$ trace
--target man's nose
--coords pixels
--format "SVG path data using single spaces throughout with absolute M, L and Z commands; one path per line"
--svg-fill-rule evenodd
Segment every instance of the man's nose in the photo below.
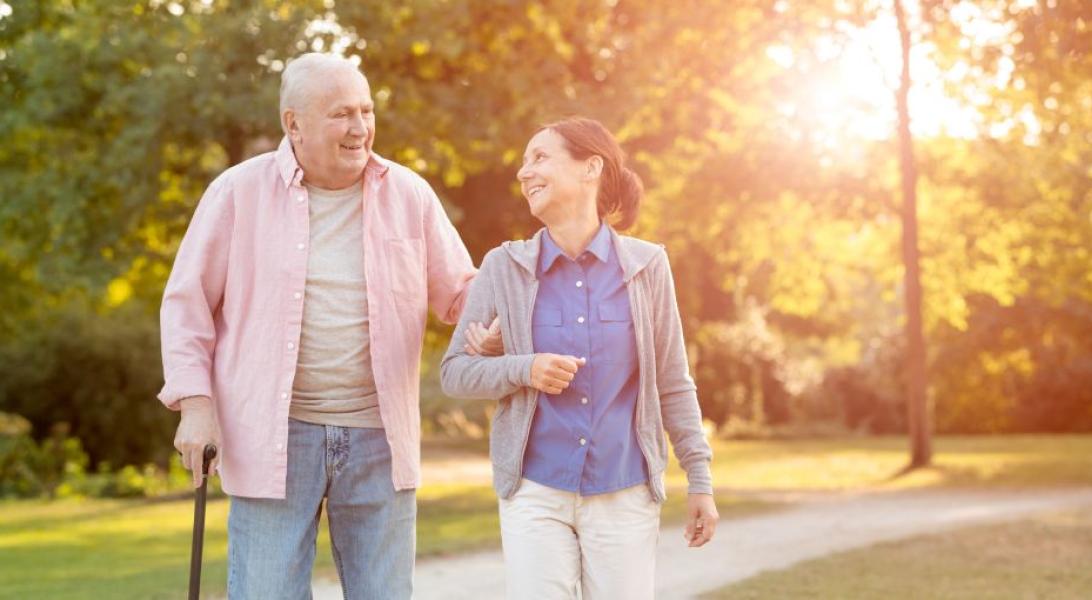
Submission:
M 360 114 L 356 114 L 351 117 L 350 124 L 350 132 L 356 135 L 361 135 L 365 132 L 366 124 L 364 117 Z

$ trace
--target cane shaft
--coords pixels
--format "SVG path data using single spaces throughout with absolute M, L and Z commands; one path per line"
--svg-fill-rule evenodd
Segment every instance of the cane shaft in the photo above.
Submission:
M 216 455 L 216 448 L 210 445 L 205 447 L 203 455 L 201 483 L 196 492 L 193 531 L 193 537 L 191 547 L 191 556 L 189 590 L 189 600 L 199 600 L 200 586 L 206 506 L 208 473 L 210 462 Z

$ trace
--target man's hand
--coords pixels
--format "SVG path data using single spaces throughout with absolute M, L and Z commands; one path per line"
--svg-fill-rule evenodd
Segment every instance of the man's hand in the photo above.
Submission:
M 713 538 L 719 517 L 712 494 L 689 494 L 688 500 L 687 521 L 684 536 L 688 543 L 689 547 L 699 547 L 707 543 Z
M 584 365 L 586 361 L 582 358 L 546 353 L 539 353 L 534 356 L 531 373 L 531 383 L 532 387 L 548 394 L 558 394 L 568 387 L 580 367 Z
M 209 474 L 214 473 L 222 455 L 221 435 L 215 413 L 215 409 L 210 398 L 206 396 L 196 396 L 180 400 L 182 417 L 174 439 L 174 446 L 181 453 L 183 466 L 193 472 L 194 488 L 200 487 L 202 478 L 203 454 L 205 445 L 212 444 L 218 448 L 218 455 L 210 461 Z
M 499 356 L 504 355 L 504 349 L 499 322 L 499 317 L 495 317 L 488 329 L 481 322 L 471 322 L 466 332 L 467 343 L 464 348 L 468 355 Z

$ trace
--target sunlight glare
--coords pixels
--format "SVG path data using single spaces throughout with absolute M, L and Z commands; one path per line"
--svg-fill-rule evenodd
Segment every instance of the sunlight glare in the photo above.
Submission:
M 810 51 L 823 65 L 823 72 L 799 89 L 781 110 L 782 114 L 807 114 L 813 116 L 817 137 L 830 145 L 844 145 L 847 139 L 881 140 L 894 138 L 896 128 L 895 96 L 901 74 L 901 48 L 894 14 L 888 13 L 880 16 L 864 27 L 843 26 L 839 37 L 825 36 L 818 39 Z M 911 50 L 911 75 L 910 112 L 912 133 L 920 137 L 949 136 L 969 139 L 979 135 L 983 120 L 976 109 L 991 97 L 987 90 L 966 89 L 966 80 L 973 70 L 967 62 L 960 61 L 944 72 L 933 58 L 937 50 L 931 42 L 917 40 Z M 952 8 L 951 17 L 965 33 L 961 45 L 973 53 L 986 44 L 999 44 L 1010 55 L 1013 47 L 1004 42 L 1013 32 L 1000 16 L 963 1 Z M 772 45 L 766 49 L 766 56 L 781 68 L 790 69 L 798 62 L 793 49 L 785 45 Z M 1013 84 L 1014 63 L 1009 56 L 1002 56 L 992 85 L 1002 87 Z M 946 86 L 964 84 L 967 101 L 955 98 L 946 91 Z M 914 3 L 908 3 L 912 29 L 918 29 L 920 8 Z M 1009 126 L 1022 125 L 1030 132 L 1037 130 L 1037 124 L 1029 125 L 1027 116 L 1020 116 Z M 990 133 L 998 131 L 998 127 L 990 127 Z

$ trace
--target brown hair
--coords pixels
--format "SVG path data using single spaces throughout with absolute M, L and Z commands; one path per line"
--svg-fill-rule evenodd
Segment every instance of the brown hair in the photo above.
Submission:
M 597 195 L 597 211 L 600 217 L 613 221 L 612 225 L 618 229 L 628 229 L 636 220 L 643 191 L 643 184 L 639 176 L 631 169 L 626 166 L 626 156 L 614 136 L 599 121 L 582 117 L 570 117 L 541 127 L 539 131 L 550 129 L 562 137 L 567 151 L 577 160 L 584 160 L 594 155 L 600 156 L 604 162 Z

